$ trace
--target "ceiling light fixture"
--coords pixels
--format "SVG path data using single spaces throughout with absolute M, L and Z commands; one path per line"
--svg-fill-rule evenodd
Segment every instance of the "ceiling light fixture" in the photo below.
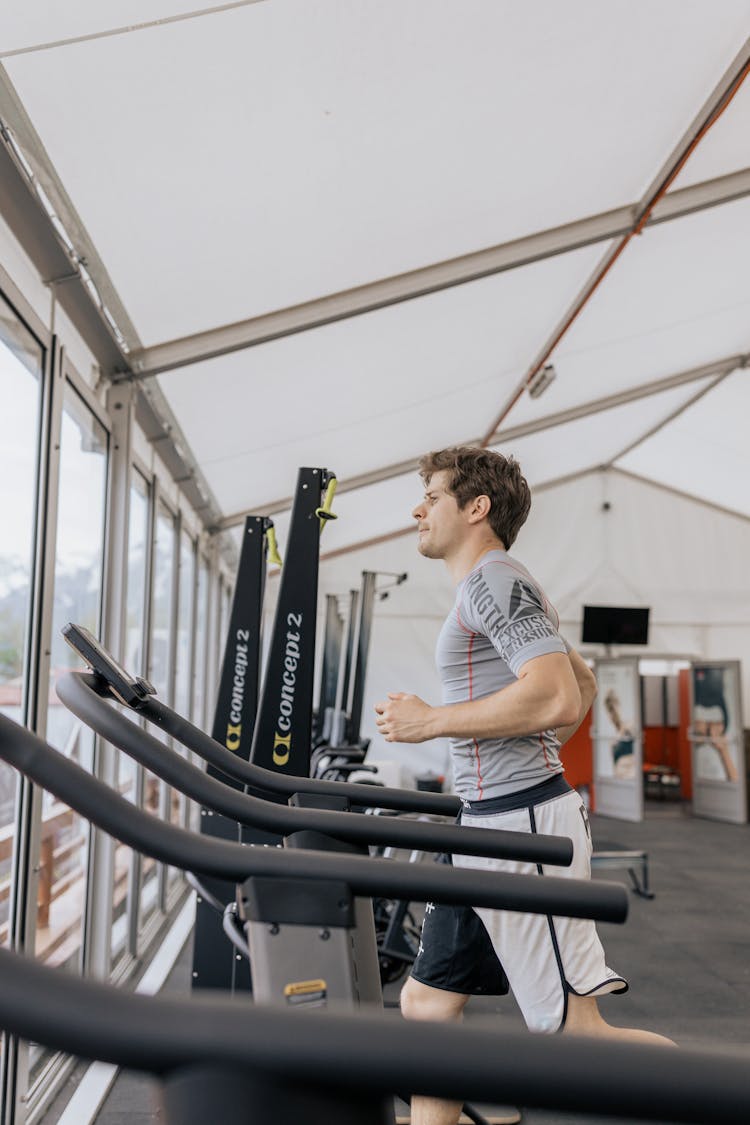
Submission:
M 531 398 L 537 398 L 546 390 L 556 377 L 556 370 L 552 364 L 546 364 L 538 371 L 534 375 L 528 383 L 528 393 Z

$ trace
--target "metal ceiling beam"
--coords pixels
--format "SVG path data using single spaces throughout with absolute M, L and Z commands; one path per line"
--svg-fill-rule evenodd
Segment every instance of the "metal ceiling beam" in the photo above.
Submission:
M 78 230 L 72 204 L 69 216 L 62 186 L 55 183 L 54 171 L 45 172 L 42 187 L 48 199 L 54 198 L 55 214 L 70 217 L 72 227 L 56 227 L 35 186 L 41 179 L 39 161 L 45 159 L 40 140 L 26 136 L 31 127 L 25 119 L 9 81 L 0 66 L 0 214 L 49 289 L 54 301 L 65 311 L 102 371 L 128 371 L 129 357 L 121 348 L 79 268 L 79 259 L 65 242 L 61 229 L 76 242 Z M 176 419 L 158 385 L 154 384 L 137 388 L 136 417 L 148 440 L 155 445 L 168 470 L 206 527 L 213 526 L 221 516 L 221 510 L 192 454 Z M 24 137 L 33 149 L 34 168 L 21 158 L 18 135 L 10 136 L 5 119 L 8 109 L 16 128 L 24 129 Z M 97 289 L 102 279 L 96 276 Z M 93 277 L 93 267 L 87 272 Z
M 722 377 L 739 368 L 747 367 L 750 363 L 750 354 L 735 354 L 709 364 L 702 365 L 610 395 L 512 427 L 497 431 L 488 445 L 505 444 L 528 435 L 561 425 L 687 384 L 713 376 Z M 363 488 L 417 471 L 418 456 L 370 472 L 338 481 L 337 494 Z M 287 496 L 268 503 L 233 513 L 221 519 L 212 530 L 225 531 L 242 524 L 247 515 L 272 516 L 291 509 L 293 497 Z M 476 437 L 456 444 L 478 445 L 480 439 Z
M 152 29 L 207 16 L 211 16 L 265 1 L 266 0 L 232 0 L 232 2 L 223 3 L 214 6 L 126 25 L 51 41 L 46 41 L 0 51 L 0 59 L 10 58 L 82 43 L 90 42 Z
M 57 237 L 39 200 L 32 192 L 15 159 L 2 128 L 0 128 L 0 195 L 2 199 L 2 215 L 42 278 L 53 291 L 57 300 L 101 364 L 109 370 L 123 369 L 127 364 L 112 334 L 94 304 L 81 276 L 75 268 L 71 258 Z
M 741 353 L 638 385 L 619 392 L 580 404 L 575 407 L 527 422 L 514 427 L 506 427 L 494 432 L 488 445 L 492 446 L 545 430 L 670 390 L 683 385 L 716 375 L 723 376 L 738 368 L 747 366 L 750 355 Z
M 349 554 L 359 550 L 369 550 L 384 543 L 415 533 L 417 525 L 413 524 L 394 531 L 327 552 L 322 553 L 320 557 L 321 562 L 329 560 Z
M 624 235 L 633 229 L 638 219 L 638 204 L 633 204 L 480 251 L 291 307 L 135 351 L 130 356 L 132 370 L 142 379 L 387 307 L 546 259 L 569 251 Z M 669 193 L 657 206 L 647 225 L 654 226 L 750 195 L 750 173 L 748 169 Z
M 417 472 L 417 458 L 414 458 L 360 475 L 337 481 L 336 495 L 365 487 L 412 472 Z M 233 513 L 223 518 L 213 530 L 218 531 L 225 531 L 242 524 L 248 515 L 256 515 L 260 517 L 270 517 L 290 510 L 293 502 L 293 496 L 285 496 L 268 503 L 262 504 Z
M 707 386 L 703 387 L 674 410 L 670 411 L 666 416 L 650 427 L 642 434 L 623 448 L 607 462 L 607 468 L 613 467 L 617 461 L 626 455 L 662 430 L 670 423 L 676 419 L 728 377 L 731 371 L 726 371 L 710 382 Z
M 323 561 L 374 547 L 401 537 L 415 533 L 416 525 L 412 524 L 373 538 L 357 542 L 320 555 Z M 576 481 L 597 472 L 607 471 L 607 466 L 595 465 L 571 473 L 554 480 L 546 481 L 536 485 L 532 489 L 532 494 L 538 494 L 552 488 Z
M 613 465 L 608 471 L 618 474 L 623 477 L 652 487 L 673 496 L 696 503 L 713 511 L 750 523 L 750 515 L 737 510 L 716 503 L 705 498 L 682 490 L 649 477 Z
M 536 485 L 531 489 L 534 495 L 580 480 L 595 473 L 615 473 L 625 478 L 653 487 L 670 495 L 696 503 L 713 511 L 750 523 L 750 516 L 730 508 L 725 507 L 700 497 L 614 465 L 594 465 Z M 321 561 L 346 555 L 361 550 L 365 550 L 407 535 L 414 532 L 415 526 L 406 526 L 371 539 L 363 540 L 321 555 Z
M 101 351 L 100 338 L 110 340 L 115 349 L 108 360 L 104 351 L 99 362 L 104 372 L 129 370 L 127 353 L 142 344 L 82 220 L 67 193 L 5 69 L 0 64 L 0 130 L 3 142 L 21 183 L 13 189 L 27 194 L 24 236 L 38 249 L 48 255 L 53 241 L 58 253 L 45 270 L 39 267 L 42 279 L 49 284 L 59 286 L 56 297 L 63 308 L 77 299 L 83 338 L 88 342 L 90 336 Z M 95 288 L 96 297 L 87 284 L 86 277 Z M 64 291 L 69 287 L 75 298 Z M 114 331 L 108 315 L 117 326 Z M 100 353 L 89 343 L 99 359 Z M 55 239 L 48 239 L 51 231 Z
M 488 446 L 493 433 L 502 425 L 537 373 L 550 358 L 635 235 L 643 232 L 664 201 L 670 197 L 669 189 L 678 177 L 692 153 L 734 98 L 750 71 L 750 38 L 748 38 L 727 69 L 635 207 L 634 220 L 629 230 L 622 235 L 610 246 L 539 351 L 527 372 L 495 416 L 481 442 L 482 446 Z

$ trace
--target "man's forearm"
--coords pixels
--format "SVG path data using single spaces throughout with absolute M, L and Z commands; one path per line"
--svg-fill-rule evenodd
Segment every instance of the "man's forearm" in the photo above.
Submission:
M 562 690 L 551 693 L 546 685 L 521 679 L 498 692 L 477 700 L 434 707 L 429 719 L 429 738 L 449 737 L 481 739 L 519 737 L 538 733 L 559 726 L 572 712 L 577 714 L 578 702 L 571 690 Z
M 561 746 L 565 744 L 572 737 L 582 724 L 590 708 L 592 699 L 586 704 L 582 706 L 578 717 L 575 722 L 563 727 L 557 727 L 556 731 L 556 735 Z
M 531 659 L 520 669 L 517 680 L 499 691 L 475 700 L 433 707 L 415 695 L 398 692 L 375 704 L 376 722 L 379 732 L 387 742 L 417 743 L 441 737 L 486 739 L 509 738 L 529 735 L 575 722 L 581 706 L 580 692 L 566 654 L 554 653 Z
M 597 686 L 595 676 L 577 653 L 571 652 L 571 663 L 581 697 L 581 704 L 576 721 L 565 726 L 558 727 L 556 733 L 560 744 L 564 745 L 581 726 L 592 704 L 597 692 Z

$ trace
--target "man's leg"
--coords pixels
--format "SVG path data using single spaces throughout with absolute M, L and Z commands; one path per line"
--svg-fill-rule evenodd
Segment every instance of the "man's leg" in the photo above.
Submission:
M 428 986 L 410 977 L 401 991 L 401 1011 L 405 1018 L 417 1020 L 429 1020 L 459 1022 L 465 1005 L 469 996 Z M 423 1097 L 413 1097 L 411 1103 L 411 1125 L 456 1125 L 461 1114 L 462 1102 L 455 1102 Z
M 607 1023 L 602 1017 L 595 997 L 578 996 L 569 992 L 567 1003 L 567 1012 L 563 1032 L 578 1035 L 592 1036 L 658 1045 L 671 1046 L 675 1045 L 671 1039 L 653 1032 L 637 1029 L 615 1027 Z

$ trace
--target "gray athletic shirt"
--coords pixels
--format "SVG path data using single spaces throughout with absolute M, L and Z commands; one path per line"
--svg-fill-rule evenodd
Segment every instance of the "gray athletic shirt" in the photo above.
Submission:
M 552 653 L 567 653 L 567 646 L 558 633 L 559 617 L 529 572 L 503 550 L 494 550 L 486 554 L 458 587 L 456 603 L 444 624 L 437 643 L 436 660 L 442 683 L 444 704 L 463 702 L 492 694 L 514 682 L 522 665 L 531 658 Z M 466 800 L 481 800 L 513 793 L 535 785 L 563 771 L 559 756 L 560 745 L 553 729 L 529 736 L 498 739 L 450 739 L 456 793 Z

